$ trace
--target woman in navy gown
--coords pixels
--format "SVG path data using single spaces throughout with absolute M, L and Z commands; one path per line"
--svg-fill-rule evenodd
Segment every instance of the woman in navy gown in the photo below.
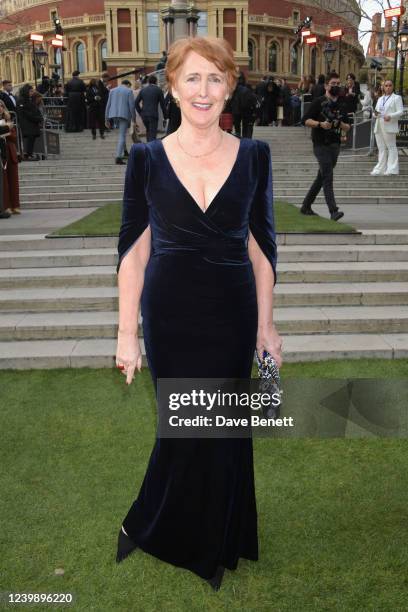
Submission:
M 273 290 L 275 282 L 276 250 L 272 198 L 272 173 L 269 145 L 262 141 L 237 138 L 219 129 L 219 117 L 236 84 L 238 73 L 231 47 L 225 40 L 212 37 L 178 39 L 169 49 L 166 71 L 170 89 L 181 110 L 182 121 L 178 130 L 161 140 L 132 145 L 127 168 L 118 250 L 119 324 L 116 363 L 130 384 L 143 362 L 136 330 L 140 304 L 147 361 L 156 391 L 159 378 L 250 378 L 255 350 L 271 352 L 280 366 L 282 342 L 273 324 Z M 257 515 L 251 438 L 161 438 L 157 437 L 140 490 L 123 521 L 119 534 L 116 560 L 120 562 L 138 548 L 160 559 L 191 571 L 209 582 L 214 589 L 219 589 L 225 568 L 236 569 L 239 557 L 258 560 Z

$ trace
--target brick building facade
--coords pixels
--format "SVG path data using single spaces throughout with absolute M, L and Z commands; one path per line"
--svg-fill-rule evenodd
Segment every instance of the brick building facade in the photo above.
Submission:
M 394 59 L 395 55 L 395 47 L 396 49 L 394 34 L 396 27 L 396 18 L 387 19 L 383 18 L 383 13 L 375 13 L 372 18 L 372 31 L 370 36 L 370 40 L 367 52 L 367 56 L 371 57 Z M 401 19 L 401 21 L 408 17 L 407 13 L 408 5 L 408 0 L 404 0 L 401 4 L 405 7 L 406 13 Z
M 66 77 L 75 69 L 79 69 L 85 79 L 99 75 L 106 67 L 112 75 L 139 67 L 148 72 L 154 69 L 166 45 L 166 31 L 162 18 L 170 0 L 23 0 L 2 0 L 0 19 L 0 78 L 10 78 L 16 85 L 35 80 L 29 33 L 34 32 L 44 34 L 43 48 L 50 54 L 45 73 L 50 73 L 53 65 L 61 64 L 60 52 L 50 46 L 54 31 L 53 17 L 57 16 L 61 19 L 64 35 L 63 63 Z M 265 74 L 284 76 L 292 83 L 297 83 L 301 75 L 303 58 L 303 72 L 317 74 L 327 71 L 324 50 L 330 29 L 342 27 L 344 31 L 342 46 L 341 71 L 343 78 L 348 71 L 357 72 L 364 61 L 363 50 L 358 41 L 359 10 L 355 0 L 233 0 L 227 4 L 222 0 L 198 0 L 191 2 L 198 11 L 199 18 L 196 30 L 197 34 L 210 34 L 226 38 L 234 49 L 237 63 L 253 83 Z M 312 30 L 319 40 L 315 47 L 302 50 L 293 29 L 307 16 L 313 16 Z M 338 69 L 338 54 L 331 65 Z

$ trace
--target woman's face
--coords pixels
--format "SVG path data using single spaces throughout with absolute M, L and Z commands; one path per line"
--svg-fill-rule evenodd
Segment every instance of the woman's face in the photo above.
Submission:
M 28 92 L 30 98 L 32 97 L 34 93 L 34 89 L 32 88 L 30 88 Z
M 224 107 L 225 101 L 229 94 L 226 74 L 218 69 L 215 64 L 193 51 L 189 51 L 180 69 L 172 90 L 173 95 L 179 102 L 181 112 L 188 121 L 195 125 L 204 127 L 217 122 Z

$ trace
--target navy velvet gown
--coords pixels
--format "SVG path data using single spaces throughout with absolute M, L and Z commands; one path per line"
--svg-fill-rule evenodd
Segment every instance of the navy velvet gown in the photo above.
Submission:
M 175 174 L 161 140 L 133 145 L 128 160 L 118 249 L 119 255 L 118 271 L 123 258 L 149 224 L 151 229 L 151 255 L 146 268 L 141 307 L 147 361 L 156 391 L 158 378 L 250 378 L 256 345 L 257 325 L 257 303 L 255 279 L 247 248 L 249 228 L 275 272 L 276 250 L 272 198 L 272 171 L 269 145 L 262 141 L 243 138 L 233 167 L 225 182 L 204 212 Z M 140 491 L 123 522 L 124 530 L 142 550 L 176 566 L 188 569 L 205 579 L 213 578 L 218 565 L 235 570 L 239 557 L 258 560 L 257 515 L 251 438 L 205 439 L 180 439 L 156 438 Z

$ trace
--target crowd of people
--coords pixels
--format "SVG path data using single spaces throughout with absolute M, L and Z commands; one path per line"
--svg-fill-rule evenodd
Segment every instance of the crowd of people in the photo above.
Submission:
M 18 161 L 34 161 L 41 157 L 34 152 L 50 106 L 62 120 L 67 132 L 80 132 L 89 128 L 93 139 L 104 138 L 106 133 L 117 127 L 118 140 L 115 152 L 115 163 L 123 165 L 128 154 L 126 139 L 129 134 L 133 142 L 140 142 L 140 137 L 145 136 L 148 142 L 157 138 L 157 133 L 163 129 L 167 135 L 177 130 L 181 122 L 180 102 L 165 88 L 159 87 L 156 74 L 140 75 L 134 85 L 126 78 L 114 87 L 109 72 L 103 72 L 99 79 L 93 77 L 87 84 L 81 79 L 79 71 L 74 71 L 70 80 L 63 86 L 58 80 L 58 75 L 44 76 L 36 89 L 28 83 L 21 87 L 18 96 L 14 96 L 12 82 L 4 79 L 0 97 L 0 149 L 2 164 L 0 192 L 0 218 L 7 218 L 20 212 L 18 180 Z M 245 74 L 241 73 L 234 90 L 226 102 L 220 117 L 220 128 L 238 137 L 252 138 L 254 125 L 267 126 L 300 126 L 306 124 L 302 118 L 302 102 L 312 102 L 326 95 L 327 77 L 323 75 L 302 77 L 296 88 L 289 86 L 286 79 L 265 75 L 255 87 L 246 82 Z M 361 109 L 366 120 L 376 114 L 377 105 L 388 92 L 390 81 L 367 87 L 364 96 L 354 74 L 349 73 L 344 84 L 339 86 L 338 105 L 351 124 L 353 114 Z M 372 174 L 396 174 L 395 120 L 376 132 L 376 140 L 381 158 Z M 156 68 L 160 71 L 166 67 L 167 55 L 165 51 Z M 17 147 L 16 119 L 23 139 Z

